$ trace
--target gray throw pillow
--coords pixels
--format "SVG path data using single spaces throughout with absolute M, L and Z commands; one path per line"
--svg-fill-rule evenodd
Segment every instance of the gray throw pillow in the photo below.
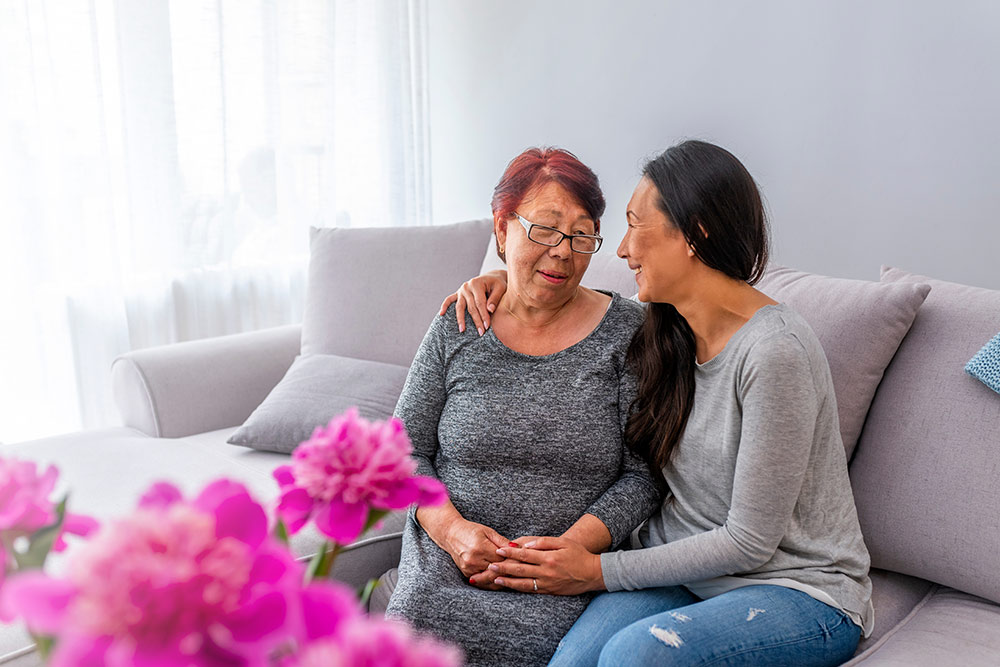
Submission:
M 492 230 L 492 221 L 488 219 L 441 226 L 369 228 L 358 229 L 316 228 L 311 229 L 311 253 L 301 346 L 301 354 L 330 354 L 408 366 L 444 298 L 477 272 L 482 261 L 482 250 Z
M 881 281 L 896 285 L 929 284 L 932 289 L 888 369 L 873 402 L 850 473 L 861 524 L 874 566 L 934 581 L 1000 603 L 1000 529 L 1000 495 L 997 491 L 997 476 L 1000 471 L 1000 402 L 994 392 L 964 371 L 965 362 L 1000 329 L 1000 291 L 932 279 L 893 268 L 884 268 Z
M 837 401 L 842 438 L 848 458 L 852 455 L 863 427 L 871 402 L 885 370 L 910 327 L 930 288 L 925 284 L 899 283 L 895 284 L 836 278 L 807 273 L 780 266 L 771 266 L 757 287 L 773 299 L 791 306 L 804 318 L 816 334 L 825 352 L 831 372 Z
M 267 451 L 290 452 L 299 444 L 310 437 L 317 426 L 324 425 L 351 406 L 357 406 L 361 417 L 372 420 L 391 417 L 409 371 L 407 367 L 332 355 L 298 356 L 284 377 L 241 427 L 228 439 L 229 443 Z

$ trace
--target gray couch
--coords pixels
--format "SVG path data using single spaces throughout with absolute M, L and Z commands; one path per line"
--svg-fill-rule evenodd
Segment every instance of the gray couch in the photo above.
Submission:
M 797 308 L 816 330 L 830 360 L 860 519 L 873 561 L 875 629 L 851 663 L 882 665 L 1000 665 L 1000 495 L 994 486 L 1000 471 L 1000 397 L 963 372 L 963 364 L 1000 329 L 1000 292 L 969 287 L 885 269 L 880 281 L 845 281 L 775 267 L 760 286 L 766 293 Z M 124 425 L 1 447 L 1 454 L 57 464 L 73 510 L 108 520 L 134 506 L 138 494 L 156 479 L 170 479 L 190 493 L 212 477 L 225 476 L 243 481 L 260 500 L 275 500 L 278 490 L 269 473 L 288 456 L 225 443 L 271 392 L 310 340 L 310 349 L 379 361 L 409 362 L 443 295 L 482 267 L 494 266 L 489 221 L 414 230 L 347 230 L 335 239 L 336 257 L 319 259 L 314 249 L 311 271 L 305 324 L 136 351 L 117 359 L 111 377 Z M 399 559 L 401 517 L 396 515 L 341 556 L 336 574 L 356 585 L 391 568 Z M 634 294 L 633 276 L 608 250 L 594 257 L 584 284 Z M 15 625 L 0 628 L 0 664 L 39 664 L 23 629 Z M 317 549 L 319 537 L 308 529 L 293 539 L 295 553 L 305 556 Z

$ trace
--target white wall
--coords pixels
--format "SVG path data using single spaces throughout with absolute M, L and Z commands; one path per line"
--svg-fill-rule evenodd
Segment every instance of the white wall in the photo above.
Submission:
M 594 0 L 505 1 L 429 0 L 431 147 L 434 219 L 441 222 L 488 216 L 491 191 L 508 160 L 529 145 L 560 145 L 573 151 L 599 174 L 609 203 L 603 230 L 614 248 L 624 231 L 624 208 L 644 160 L 680 139 L 693 136 L 721 144 L 742 159 L 761 186 L 771 214 L 777 262 L 830 275 L 878 280 L 879 265 L 885 263 L 944 279 L 1000 289 L 1000 1 L 759 1 L 754 2 Z

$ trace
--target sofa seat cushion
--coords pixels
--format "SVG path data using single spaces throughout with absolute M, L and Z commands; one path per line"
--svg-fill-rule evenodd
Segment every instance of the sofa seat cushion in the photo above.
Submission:
M 4 446 L 3 455 L 45 464 L 52 463 L 60 470 L 57 493 L 69 492 L 69 511 L 90 515 L 102 522 L 131 512 L 144 491 L 155 481 L 168 481 L 178 486 L 185 495 L 194 495 L 212 479 L 224 477 L 243 483 L 254 498 L 265 505 L 277 499 L 279 488 L 271 473 L 277 466 L 288 463 L 288 455 L 250 450 L 225 442 L 235 429 L 229 428 L 177 439 L 148 437 L 128 427 L 94 430 Z M 322 541 L 310 525 L 292 539 L 292 547 L 296 555 L 312 554 Z M 72 553 L 72 547 L 66 553 L 52 555 L 52 566 L 58 567 L 63 557 Z
M 990 601 L 945 587 L 936 588 L 902 620 L 873 645 L 846 664 L 869 667 L 939 667 L 943 665 L 962 665 L 966 667 L 994 667 L 1000 663 L 1000 607 Z
M 3 455 L 57 466 L 60 472 L 57 494 L 70 492 L 69 511 L 90 515 L 102 522 L 124 515 L 133 509 L 142 493 L 155 481 L 168 481 L 178 486 L 185 495 L 194 495 L 211 480 L 222 476 L 244 484 L 255 499 L 267 507 L 279 497 L 279 486 L 272 476 L 273 469 L 289 462 L 289 455 L 251 450 L 225 442 L 235 429 L 229 428 L 177 439 L 151 438 L 127 427 L 84 431 L 68 435 L 2 446 Z M 324 539 L 310 523 L 291 539 L 291 547 L 296 556 L 309 556 L 318 550 Z M 400 531 L 405 512 L 398 512 L 387 518 L 381 527 L 366 534 L 362 539 Z M 62 554 L 52 554 L 53 566 L 58 566 L 62 558 L 73 553 L 71 548 Z
M 875 567 L 909 574 L 1000 603 L 1000 496 L 997 492 L 997 472 L 1000 466 L 1000 396 L 964 371 L 965 364 L 1000 328 L 1000 291 L 966 286 L 907 273 L 896 269 L 885 269 L 884 282 L 931 284 L 931 290 L 888 369 L 873 401 L 850 472 L 862 530 Z
M 872 583 L 872 602 L 875 611 L 873 629 L 870 637 L 862 637 L 856 650 L 856 654 L 862 653 L 877 642 L 897 625 L 930 593 L 938 588 L 937 584 L 922 579 L 884 570 L 873 569 L 869 572 Z

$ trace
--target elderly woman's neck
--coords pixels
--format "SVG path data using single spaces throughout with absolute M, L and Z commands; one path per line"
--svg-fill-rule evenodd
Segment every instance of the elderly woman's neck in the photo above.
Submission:
M 534 328 L 542 328 L 550 325 L 561 319 L 572 307 L 579 294 L 583 291 L 582 287 L 577 286 L 570 297 L 560 304 L 553 304 L 542 306 L 526 303 L 518 294 L 517 289 L 511 289 L 507 291 L 501 301 L 501 307 L 516 320 L 522 324 Z

